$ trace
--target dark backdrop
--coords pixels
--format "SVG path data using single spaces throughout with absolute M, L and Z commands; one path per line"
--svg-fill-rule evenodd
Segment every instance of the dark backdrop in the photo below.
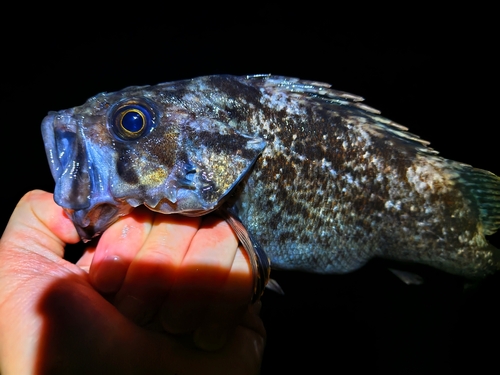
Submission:
M 1 134 L 2 202 L 0 228 L 4 227 L 18 199 L 31 188 L 53 189 L 39 130 L 41 120 L 49 110 L 58 110 L 81 104 L 89 97 L 101 91 L 114 91 L 130 85 L 142 85 L 219 73 L 237 74 L 270 73 L 328 82 L 335 88 L 364 96 L 368 104 L 427 140 L 444 156 L 500 174 L 497 102 L 497 43 L 490 20 L 493 9 L 475 8 L 438 10 L 421 4 L 400 9 L 379 7 L 371 9 L 330 3 L 322 7 L 311 4 L 284 7 L 252 3 L 199 9 L 194 5 L 157 8 L 144 2 L 131 8 L 104 8 L 87 4 L 85 9 L 20 8 L 4 15 L 2 35 L 3 97 Z M 265 293 L 263 315 L 269 336 L 262 370 L 263 374 L 300 373 L 349 373 L 360 370 L 386 374 L 451 374 L 466 370 L 477 373 L 496 367 L 499 344 L 499 274 L 464 294 L 461 279 L 424 267 L 415 267 L 425 278 L 425 284 L 418 287 L 405 285 L 387 270 L 389 263 L 377 260 L 358 272 L 343 276 L 321 276 L 290 272 L 272 272 L 287 294 L 279 296 Z M 499 234 L 490 239 L 500 248 Z

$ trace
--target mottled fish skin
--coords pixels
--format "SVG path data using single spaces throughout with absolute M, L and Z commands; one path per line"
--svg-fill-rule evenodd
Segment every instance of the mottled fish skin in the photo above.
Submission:
M 142 203 L 158 212 L 203 215 L 224 205 L 232 206 L 245 226 L 266 252 L 274 268 L 301 270 L 320 273 L 343 273 L 357 269 L 374 256 L 421 263 L 470 278 L 483 277 L 500 269 L 500 251 L 487 242 L 484 236 L 495 233 L 500 226 L 500 178 L 489 172 L 442 158 L 422 140 L 361 102 L 363 98 L 330 89 L 329 84 L 268 75 L 240 77 L 220 75 L 142 87 L 130 87 L 118 92 L 98 94 L 79 107 L 51 113 L 43 120 L 42 130 L 51 169 L 56 182 L 55 199 L 70 215 L 83 239 L 88 239 L 106 229 L 114 220 Z M 155 125 L 136 140 L 119 140 L 111 122 L 116 109 L 131 100 L 149 108 Z

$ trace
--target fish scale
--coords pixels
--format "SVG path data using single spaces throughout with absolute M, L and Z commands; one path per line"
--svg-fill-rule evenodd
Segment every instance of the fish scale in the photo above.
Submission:
M 443 158 L 424 141 L 403 126 L 383 117 L 380 112 L 364 104 L 361 97 L 331 89 L 329 84 L 286 77 L 265 75 L 243 76 L 217 75 L 99 94 L 81 106 L 49 114 L 43 121 L 42 131 L 51 170 L 56 182 L 55 199 L 67 212 L 85 241 L 101 233 L 118 218 L 140 204 L 145 204 L 154 211 L 198 216 L 217 210 L 228 210 L 238 217 L 250 237 L 242 241 L 255 244 L 248 251 L 264 251 L 275 268 L 300 270 L 319 273 L 344 273 L 357 269 L 374 256 L 421 263 L 470 278 L 481 278 L 500 268 L 500 251 L 487 242 L 485 236 L 496 232 L 500 226 L 500 178 L 492 173 Z M 140 126 L 141 134 L 129 131 L 116 118 L 120 110 L 131 108 L 133 102 L 143 110 L 139 117 L 151 120 Z M 71 171 L 71 165 L 79 165 L 79 169 Z

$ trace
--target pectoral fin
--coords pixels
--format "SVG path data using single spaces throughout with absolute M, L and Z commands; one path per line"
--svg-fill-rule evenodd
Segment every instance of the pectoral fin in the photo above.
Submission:
M 264 290 L 270 279 L 270 260 L 267 255 L 258 243 L 247 230 L 236 214 L 232 209 L 225 207 L 218 211 L 222 217 L 226 220 L 233 230 L 247 253 L 249 257 L 251 264 L 254 277 L 254 294 L 252 300 L 253 303 L 260 298 Z M 278 285 L 274 281 L 271 288 L 275 290 L 275 284 Z

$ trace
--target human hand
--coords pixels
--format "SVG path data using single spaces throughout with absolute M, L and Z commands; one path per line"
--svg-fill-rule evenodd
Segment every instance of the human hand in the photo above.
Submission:
M 215 217 L 194 218 L 155 214 L 142 208 L 121 219 L 105 232 L 94 249 L 90 247 L 75 265 L 63 259 L 65 245 L 78 242 L 79 238 L 71 222 L 54 202 L 51 194 L 34 190 L 20 200 L 0 241 L 0 371 L 3 375 L 56 373 L 185 374 L 258 374 L 265 341 L 265 331 L 258 316 L 259 304 L 249 305 L 252 294 L 252 273 L 244 251 L 238 247 L 236 238 L 226 223 Z

